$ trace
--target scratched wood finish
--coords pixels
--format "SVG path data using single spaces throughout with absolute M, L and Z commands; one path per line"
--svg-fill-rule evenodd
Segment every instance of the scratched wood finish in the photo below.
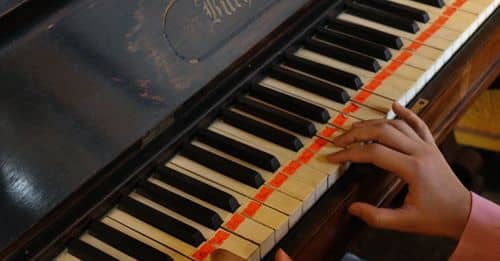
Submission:
M 367 226 L 347 213 L 347 208 L 351 202 L 361 200 L 380 206 L 388 206 L 397 195 L 401 192 L 405 185 L 398 177 L 363 166 L 357 169 L 352 169 L 316 204 L 278 246 L 284 249 L 296 260 L 338 260 L 345 252 L 349 244 L 353 242 L 362 235 Z M 423 98 L 430 101 L 429 105 L 422 110 L 419 114 L 429 126 L 439 145 L 451 131 L 460 117 L 479 94 L 486 88 L 500 75 L 500 16 L 498 10 L 444 67 L 415 99 Z M 272 260 L 271 254 L 267 260 Z
M 265 1 L 265 6 L 255 5 L 255 10 L 248 5 L 222 11 L 218 23 L 212 24 L 200 1 L 170 1 L 118 0 L 104 1 L 88 0 L 58 1 L 36 0 L 29 1 L 0 18 L 0 82 L 2 93 L 0 100 L 0 192 L 1 211 L 9 214 L 0 216 L 0 249 L 4 248 L 31 227 L 84 184 L 129 151 L 136 151 L 163 128 L 194 107 L 190 101 L 195 97 L 215 88 L 219 82 L 209 83 L 310 0 Z M 198 26 L 197 32 L 208 41 L 193 40 L 192 49 L 209 46 L 202 59 L 194 63 L 181 59 L 167 42 L 164 28 L 170 28 L 171 19 L 183 14 L 195 21 L 205 18 L 208 22 Z M 186 32 L 192 32 L 182 26 L 167 30 L 170 37 L 186 41 Z M 164 13 L 165 8 L 172 3 L 175 13 Z M 197 26 L 184 20 L 184 25 L 192 30 Z

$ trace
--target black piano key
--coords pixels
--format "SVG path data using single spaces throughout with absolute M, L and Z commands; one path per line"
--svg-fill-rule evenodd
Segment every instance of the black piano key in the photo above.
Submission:
M 275 66 L 270 73 L 271 77 L 289 84 L 301 89 L 308 91 L 340 103 L 345 104 L 350 98 L 347 92 L 343 89 L 337 86 L 329 84 L 307 76 L 295 72 L 279 66 Z
M 144 243 L 123 233 L 100 222 L 96 222 L 91 225 L 88 230 L 88 233 L 109 245 L 130 256 L 136 259 L 141 260 L 173 260 L 171 257 Z
M 418 2 L 429 5 L 441 8 L 444 6 L 445 6 L 445 4 L 444 0 L 412 0 L 412 1 Z
M 301 116 L 318 122 L 325 123 L 329 122 L 330 116 L 328 111 L 323 108 L 296 98 L 268 88 L 256 85 L 252 88 L 249 94 L 250 96 L 254 97 Z
M 364 54 L 370 56 L 381 59 L 387 61 L 392 58 L 392 54 L 388 48 L 384 46 L 379 44 L 354 37 L 332 30 L 321 27 L 316 30 L 315 36 L 320 39 L 324 41 L 344 47 Z
M 369 20 L 392 27 L 398 29 L 411 33 L 415 33 L 419 31 L 419 27 L 415 20 L 400 16 L 401 15 L 391 13 L 375 8 L 357 3 L 356 1 L 346 0 L 346 12 L 365 19 Z
M 148 206 L 137 201 L 129 197 L 128 197 L 121 200 L 118 206 L 119 209 L 169 234 L 193 246 L 197 247 L 206 240 L 203 235 L 197 229 Z
M 337 19 L 330 19 L 328 22 L 328 26 L 334 30 L 363 39 L 368 41 L 373 42 L 392 48 L 397 49 L 401 49 L 403 46 L 403 42 L 399 36 L 394 35 L 374 29 L 349 22 Z
M 100 261 L 117 261 L 119 260 L 115 258 L 98 249 L 91 245 L 87 244 L 87 243 L 80 240 L 74 240 L 69 244 L 68 248 L 68 252 L 79 259 L 85 261 L 95 261 L 93 260 Z
M 197 162 L 226 176 L 239 181 L 251 187 L 258 188 L 263 185 L 264 181 L 261 175 L 256 171 L 239 164 L 210 152 L 206 150 L 190 144 L 186 144 L 182 149 L 180 153 L 184 156 L 192 160 Z
M 201 199 L 220 208 L 233 213 L 238 209 L 240 205 L 236 199 L 232 195 L 204 183 L 165 166 L 159 166 L 154 176 L 154 177 L 161 181 L 185 192 L 193 196 Z
M 379 71 L 381 67 L 377 60 L 373 58 L 366 56 L 350 51 L 346 49 L 331 45 L 320 41 L 316 39 L 308 39 L 304 42 L 304 46 L 308 49 L 326 56 L 335 59 L 352 65 L 358 67 L 363 68 L 370 71 L 375 72 Z
M 254 135 L 283 147 L 297 152 L 303 147 L 302 143 L 296 136 L 259 122 L 240 114 L 230 111 L 224 111 L 221 116 L 221 120 L 233 126 L 248 132 Z
M 153 201 L 198 223 L 215 230 L 215 229 L 219 228 L 223 221 L 219 215 L 215 212 L 190 200 L 162 188 L 148 181 L 142 183 L 137 189 L 137 193 Z
M 268 171 L 273 172 L 277 170 L 280 166 L 280 163 L 276 157 L 270 154 L 265 152 L 219 134 L 209 130 L 200 130 L 198 133 L 197 139 L 202 142 L 210 146 L 220 150 L 226 153 L 242 160 L 248 162 Z
M 305 59 L 298 57 L 292 54 L 286 54 L 283 63 L 286 66 L 306 73 L 329 81 L 352 89 L 357 90 L 361 88 L 363 84 L 361 80 L 357 75 L 334 68 L 318 63 Z
M 401 4 L 385 0 L 354 0 L 354 1 L 364 5 L 370 6 L 384 11 L 402 16 L 424 23 L 428 22 L 430 18 L 427 12 L 422 10 Z
M 289 130 L 290 130 L 307 137 L 313 137 L 317 130 L 313 123 L 309 121 L 288 113 L 248 98 L 249 97 L 240 97 L 236 103 L 233 106 L 238 109 L 252 115 L 260 118 Z

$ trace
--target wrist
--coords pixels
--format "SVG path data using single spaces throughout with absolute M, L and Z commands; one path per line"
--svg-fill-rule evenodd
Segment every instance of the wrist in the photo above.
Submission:
M 471 192 L 463 188 L 465 190 L 464 193 L 460 193 L 462 196 L 457 199 L 456 206 L 455 216 L 452 221 L 450 225 L 451 225 L 449 233 L 449 237 L 456 240 L 460 239 L 467 224 L 469 219 L 472 206 L 472 197 Z

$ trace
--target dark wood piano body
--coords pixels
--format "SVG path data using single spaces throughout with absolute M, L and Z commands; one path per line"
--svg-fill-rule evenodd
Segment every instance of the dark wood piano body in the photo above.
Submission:
M 49 257 L 55 254 L 91 220 L 101 215 L 122 195 L 128 191 L 157 165 L 164 161 L 200 126 L 206 125 L 211 117 L 233 97 L 243 90 L 242 83 L 255 75 L 281 50 L 295 40 L 308 25 L 313 23 L 332 1 L 275 1 L 262 9 L 268 9 L 260 15 L 244 17 L 248 22 L 224 29 L 221 38 L 207 44 L 201 37 L 190 46 L 181 45 L 189 36 L 181 25 L 165 29 L 163 21 L 169 1 L 67 1 L 43 6 L 43 1 L 29 1 L 0 18 L 0 79 L 2 94 L 0 98 L 0 141 L 1 207 L 3 215 L 1 221 L 0 256 L 21 259 L 29 257 Z M 280 244 L 297 259 L 321 259 L 338 257 L 363 225 L 345 213 L 346 206 L 355 200 L 365 200 L 384 206 L 405 186 L 399 179 L 385 173 L 361 177 L 353 168 L 325 195 Z M 440 141 L 447 134 L 460 114 L 480 91 L 498 75 L 499 31 L 498 11 L 442 70 L 419 96 L 430 101 L 421 114 Z M 177 44 L 163 37 L 166 31 L 176 35 Z M 189 29 L 201 30 L 198 24 Z

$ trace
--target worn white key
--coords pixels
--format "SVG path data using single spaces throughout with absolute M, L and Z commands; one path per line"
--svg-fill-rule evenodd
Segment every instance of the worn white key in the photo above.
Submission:
M 220 185 L 209 180 L 201 177 L 189 171 L 169 163 L 166 166 L 175 170 L 185 175 L 232 195 L 238 202 L 240 206 L 236 211 L 237 213 L 241 213 L 247 217 L 256 221 L 273 229 L 275 234 L 275 240 L 278 241 L 283 238 L 288 231 L 289 227 L 289 223 L 288 216 L 278 211 L 261 204 L 243 195 L 221 186 Z
M 80 238 L 80 240 L 100 250 L 110 256 L 115 258 L 119 260 L 131 261 L 135 260 L 135 259 L 120 251 L 106 243 L 87 233 L 84 233 Z
M 202 244 L 198 247 L 192 246 L 144 222 L 139 219 L 128 214 L 118 209 L 114 209 L 107 214 L 107 218 L 103 218 L 102 222 L 108 224 L 117 223 L 141 234 L 146 235 L 153 240 L 178 252 L 187 257 L 191 257 L 204 245 Z M 253 260 L 259 260 L 260 254 L 259 256 L 258 246 L 234 234 L 230 234 L 220 245 L 213 246 L 215 247 L 224 249 L 244 259 Z M 219 230 L 212 232 L 214 236 Z M 224 230 L 223 233 L 227 233 Z
M 209 129 L 221 134 L 226 135 L 248 145 L 257 144 L 263 149 L 270 152 L 278 158 L 282 162 L 291 162 L 296 159 L 300 152 L 295 152 L 284 148 L 280 146 L 242 130 L 225 123 L 217 120 L 209 128 Z M 335 175 L 335 173 L 323 173 L 316 170 L 308 165 L 304 165 L 293 175 L 308 181 L 314 184 L 321 184 L 318 186 L 324 186 L 326 180 L 329 187 L 332 183 L 329 182 L 328 177 L 331 175 Z
M 211 152 L 217 155 L 230 160 L 246 167 L 254 170 L 258 172 L 263 178 L 268 186 L 272 187 L 302 202 L 302 208 L 304 212 L 308 210 L 314 203 L 316 198 L 315 195 L 316 195 L 315 188 L 305 184 L 302 184 L 293 178 L 288 179 L 288 176 L 277 175 L 280 173 L 273 173 L 259 168 L 246 162 L 200 142 L 194 140 L 192 144 Z M 283 179 L 286 178 L 286 181 L 281 184 L 278 183 L 283 181 L 279 179 Z M 280 187 L 276 187 L 277 184 Z
M 289 196 L 277 190 L 274 190 L 268 186 L 264 185 L 259 189 L 253 188 L 204 166 L 180 155 L 175 155 L 170 161 L 171 163 L 197 174 L 225 187 L 238 192 L 247 196 L 247 197 L 254 198 L 259 201 L 268 206 L 278 210 L 286 214 L 290 217 L 290 222 L 296 222 L 303 214 L 300 201 Z M 262 191 L 272 191 L 264 201 L 257 197 L 258 193 L 265 193 Z

